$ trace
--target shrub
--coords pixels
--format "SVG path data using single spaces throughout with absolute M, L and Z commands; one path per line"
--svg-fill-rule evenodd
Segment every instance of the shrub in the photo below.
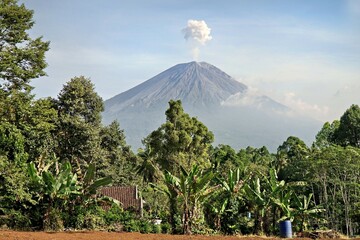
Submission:
M 162 228 L 161 224 L 152 224 L 152 233 L 161 233 L 162 232 Z
M 167 234 L 171 233 L 171 227 L 170 223 L 166 222 L 165 223 L 161 223 L 161 232 L 165 234 Z
M 153 229 L 153 223 L 149 222 L 151 221 L 145 220 L 141 220 L 140 223 L 140 232 L 143 233 L 151 233 Z
M 12 209 L 8 211 L 7 210 L 4 216 L 3 214 L 0 218 L 0 222 L 1 226 L 5 225 L 8 227 L 18 229 L 26 229 L 29 227 L 30 227 L 31 222 L 28 216 L 20 211 Z
M 109 225 L 116 223 L 120 223 L 123 217 L 123 215 L 124 213 L 122 208 L 116 204 L 113 204 L 109 210 L 105 212 L 104 217 L 106 224 Z
M 135 219 L 131 219 L 129 220 L 124 222 L 124 230 L 128 232 L 139 232 L 140 228 L 140 221 Z
M 55 208 L 53 208 L 49 213 L 49 214 L 46 219 L 44 219 L 43 225 L 44 231 L 60 231 L 64 229 L 64 223 L 62 218 L 62 214 L 60 210 Z

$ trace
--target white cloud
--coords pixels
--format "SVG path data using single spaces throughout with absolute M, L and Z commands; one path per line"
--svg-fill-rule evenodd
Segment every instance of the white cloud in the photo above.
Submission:
M 222 102 L 222 105 L 227 106 L 251 106 L 262 107 L 259 105 L 259 98 L 261 95 L 257 88 L 248 87 L 248 89 L 243 93 L 237 93 L 232 95 Z
M 297 97 L 295 93 L 291 92 L 289 92 L 284 94 L 283 98 L 282 103 L 291 108 L 290 114 L 298 114 L 307 116 L 321 121 L 325 121 L 328 117 L 329 111 L 330 110 L 328 106 L 320 106 L 316 104 L 314 104 L 308 103 Z

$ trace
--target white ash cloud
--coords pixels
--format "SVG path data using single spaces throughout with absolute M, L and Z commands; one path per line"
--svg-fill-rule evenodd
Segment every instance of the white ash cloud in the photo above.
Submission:
M 185 39 L 190 42 L 192 55 L 195 60 L 199 59 L 200 50 L 200 46 L 204 46 L 206 43 L 212 39 L 211 32 L 211 28 L 209 28 L 204 20 L 188 20 L 187 27 L 181 30 L 183 34 Z

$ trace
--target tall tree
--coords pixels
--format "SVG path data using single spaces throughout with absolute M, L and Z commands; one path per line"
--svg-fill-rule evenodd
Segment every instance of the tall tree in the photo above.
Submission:
M 29 89 L 30 80 L 45 75 L 44 69 L 47 65 L 45 61 L 45 54 L 49 47 L 49 42 L 42 41 L 42 36 L 35 39 L 30 38 L 28 31 L 34 26 L 33 15 L 33 11 L 27 9 L 23 4 L 19 6 L 16 0 L 4 0 L 0 2 L 0 83 L 3 82 L 2 89 L 6 91 Z
M 336 132 L 340 124 L 341 123 L 337 120 L 334 120 L 331 124 L 328 122 L 325 123 L 320 131 L 317 133 L 314 144 L 313 143 L 314 147 L 319 148 L 324 148 L 329 146 L 334 143 L 335 136 L 335 132 Z
M 350 108 L 346 110 L 344 114 L 341 116 L 340 121 L 339 127 L 336 130 L 334 136 L 334 142 L 338 144 L 343 146 L 347 146 L 360 147 L 360 107 L 357 105 L 353 104 Z
M 186 169 L 190 169 L 192 165 L 197 164 L 200 166 L 205 167 L 210 165 L 209 156 L 209 150 L 214 138 L 212 132 L 208 130 L 206 126 L 194 117 L 191 117 L 183 111 L 180 99 L 176 101 L 172 100 L 169 103 L 169 107 L 165 114 L 166 114 L 166 123 L 162 124 L 159 128 L 151 133 L 144 141 L 146 148 L 150 148 L 155 157 L 155 162 L 159 165 L 161 170 L 167 170 L 174 174 L 180 173 L 180 165 Z
M 120 129 L 120 125 L 116 120 L 109 125 L 101 128 L 100 133 L 101 141 L 100 145 L 104 153 L 101 159 L 101 164 L 98 164 L 98 168 L 97 174 L 102 177 L 111 176 L 114 184 L 127 185 L 133 183 L 137 179 L 137 175 L 132 174 L 137 163 L 137 159 L 136 155 L 132 152 L 131 148 L 126 143 L 124 131 Z
M 101 98 L 94 90 L 94 86 L 88 78 L 82 77 L 75 77 L 68 82 L 61 91 L 58 97 L 59 131 L 59 150 L 57 155 L 61 156 L 62 160 L 69 160 L 73 168 L 78 172 L 78 176 L 82 177 L 87 166 L 91 161 L 98 162 L 102 154 L 100 145 L 101 141 L 100 137 L 101 121 L 101 113 L 103 110 L 103 102 Z
M 291 181 L 295 181 L 304 180 L 304 176 L 306 175 L 306 168 L 310 151 L 304 142 L 300 139 L 291 135 L 282 145 L 278 147 L 277 156 L 277 161 L 276 165 L 279 177 L 282 180 Z
M 23 216 L 23 210 L 28 207 L 28 203 L 32 202 L 28 190 L 28 184 L 25 167 L 29 157 L 29 153 L 34 139 L 28 137 L 33 129 L 33 114 L 32 110 L 33 98 L 30 83 L 32 79 L 45 75 L 44 69 L 47 65 L 45 61 L 45 54 L 49 47 L 49 42 L 44 42 L 41 37 L 34 39 L 30 38 L 28 31 L 34 26 L 33 15 L 33 11 L 29 10 L 23 5 L 18 5 L 17 0 L 4 0 L 0 2 L 0 186 L 0 214 L 8 215 L 9 222 L 5 223 L 12 227 L 20 222 L 19 217 Z

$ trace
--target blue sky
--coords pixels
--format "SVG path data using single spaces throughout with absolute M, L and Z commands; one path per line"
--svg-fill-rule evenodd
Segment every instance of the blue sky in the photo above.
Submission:
M 303 114 L 312 116 L 322 121 L 331 121 L 338 118 L 353 103 L 360 105 L 360 0 L 233 0 L 224 1 L 206 0 L 156 0 L 152 1 L 128 0 L 75 0 L 22 0 L 27 7 L 34 10 L 36 23 L 31 32 L 33 36 L 41 35 L 52 44 L 47 56 L 48 66 L 47 70 L 48 76 L 33 81 L 37 97 L 51 96 L 56 97 L 63 85 L 73 77 L 81 75 L 91 78 L 99 95 L 106 99 L 129 89 L 176 64 L 193 60 L 191 50 L 192 44 L 186 41 L 181 30 L 185 28 L 189 19 L 204 20 L 211 29 L 212 40 L 200 47 L 199 61 L 205 61 L 218 67 L 236 79 L 250 86 L 253 91 L 265 94 Z

